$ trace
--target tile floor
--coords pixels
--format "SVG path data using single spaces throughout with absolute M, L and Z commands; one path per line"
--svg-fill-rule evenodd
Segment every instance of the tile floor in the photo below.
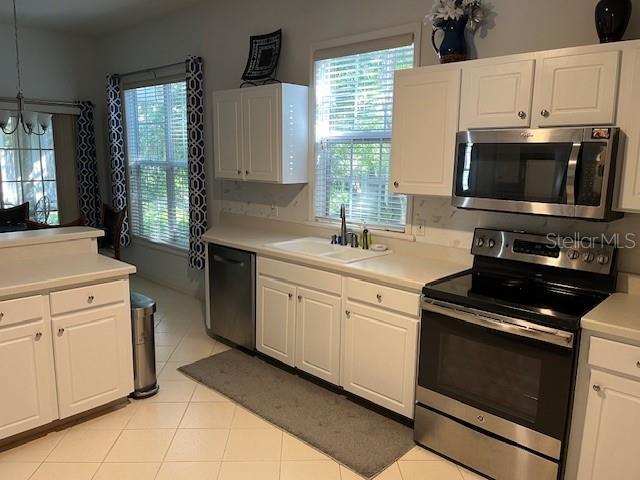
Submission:
M 52 433 L 16 448 L 0 453 L 0 480 L 308 480 L 360 480 L 359 476 L 326 456 L 213 391 L 192 381 L 177 371 L 176 367 L 225 350 L 226 346 L 209 338 L 203 330 L 203 308 L 200 301 L 136 277 L 131 287 L 154 298 L 159 302 L 156 317 L 156 338 L 160 391 L 156 396 L 142 401 L 132 401 L 125 407 L 61 431 Z M 423 449 L 416 447 L 378 476 L 377 480 L 471 480 L 479 477 Z

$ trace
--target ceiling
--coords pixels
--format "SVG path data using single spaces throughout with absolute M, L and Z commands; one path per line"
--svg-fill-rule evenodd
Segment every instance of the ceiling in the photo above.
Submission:
M 18 17 L 18 25 L 95 36 L 99 36 L 140 23 L 147 19 L 181 9 L 196 3 L 201 0 L 53 0 L 16 0 Z M 0 0 L 0 23 L 13 24 L 12 0 Z

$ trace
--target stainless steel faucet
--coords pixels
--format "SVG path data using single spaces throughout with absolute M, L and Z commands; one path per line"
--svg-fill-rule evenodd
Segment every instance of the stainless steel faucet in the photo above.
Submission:
M 346 215 L 346 208 L 344 204 L 341 204 L 340 211 L 341 224 L 340 233 L 340 244 L 344 246 L 347 245 L 348 240 L 347 239 Z

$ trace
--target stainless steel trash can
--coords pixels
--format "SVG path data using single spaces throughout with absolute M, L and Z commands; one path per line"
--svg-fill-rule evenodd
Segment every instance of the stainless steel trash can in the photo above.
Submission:
M 155 300 L 135 292 L 130 294 L 133 347 L 134 375 L 134 391 L 130 397 L 137 399 L 149 397 L 157 393 L 159 387 L 157 383 L 155 360 L 154 315 L 156 308 Z

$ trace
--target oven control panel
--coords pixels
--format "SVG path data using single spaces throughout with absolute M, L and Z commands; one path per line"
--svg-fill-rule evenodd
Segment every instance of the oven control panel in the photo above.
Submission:
M 531 234 L 522 232 L 505 231 L 489 229 L 475 229 L 471 253 L 475 255 L 526 262 L 597 273 L 608 274 L 613 271 L 616 249 L 614 245 L 600 242 L 592 237 L 575 237 Z

